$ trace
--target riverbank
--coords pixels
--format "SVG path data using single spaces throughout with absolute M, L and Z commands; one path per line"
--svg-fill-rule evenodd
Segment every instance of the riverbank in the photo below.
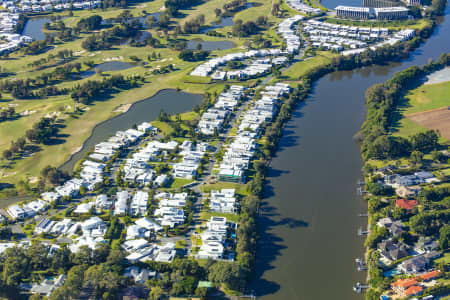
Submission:
M 257 252 L 256 278 L 251 287 L 263 299 L 278 299 L 282 298 L 297 299 L 309 298 L 314 299 L 362 299 L 361 295 L 353 292 L 351 288 L 357 281 L 364 282 L 366 279 L 364 273 L 356 271 L 355 258 L 363 256 L 363 238 L 357 239 L 357 227 L 367 228 L 367 220 L 357 216 L 367 210 L 367 204 L 358 194 L 356 188 L 361 176 L 362 163 L 359 146 L 353 143 L 353 137 L 363 123 L 364 117 L 364 93 L 369 86 L 387 80 L 393 73 L 409 66 L 426 64 L 430 57 L 436 58 L 450 46 L 445 34 L 449 27 L 448 17 L 445 21 L 441 20 L 429 40 L 401 61 L 359 68 L 354 71 L 342 71 L 334 72 L 318 79 L 314 85 L 310 99 L 298 107 L 293 118 L 284 129 L 279 151 L 273 159 L 267 176 L 266 197 L 261 205 L 259 221 L 261 238 Z M 339 183 L 330 194 L 324 190 L 323 184 Z M 332 286 L 328 289 L 322 289 L 320 283 L 333 277 Z M 337 161 L 328 161 L 327 157 L 340 157 Z M 320 271 L 325 269 L 332 273 L 329 276 Z
M 184 92 L 171 89 L 165 89 L 157 91 L 156 94 L 148 98 L 134 102 L 126 112 L 104 121 L 96 125 L 92 130 L 91 134 L 85 141 L 79 150 L 72 154 L 70 158 L 59 167 L 62 170 L 71 173 L 76 163 L 94 146 L 120 130 L 130 128 L 135 124 L 139 124 L 143 122 L 151 122 L 156 120 L 161 111 L 174 115 L 193 110 L 193 107 L 200 104 L 203 97 L 199 94 L 191 94 Z M 218 89 L 221 87 L 215 87 Z
M 450 176 L 445 175 L 450 166 L 447 156 L 449 140 L 433 131 L 423 127 L 419 131 L 407 136 L 397 135 L 393 129 L 397 126 L 399 109 L 412 90 L 420 89 L 426 76 L 450 65 L 450 56 L 443 54 L 437 62 L 427 64 L 421 68 L 412 67 L 396 74 L 386 82 L 380 85 L 371 87 L 366 94 L 369 118 L 365 121 L 361 135 L 363 140 L 362 149 L 364 160 L 366 198 L 369 206 L 369 234 L 366 241 L 370 288 L 365 299 L 378 299 L 382 295 L 389 297 L 403 297 L 407 295 L 448 295 L 450 288 L 444 275 L 450 265 L 438 263 L 435 259 L 445 255 L 448 250 L 447 239 L 450 238 L 444 229 L 448 226 L 449 205 L 442 201 L 450 192 Z M 399 291 L 394 288 L 402 277 L 418 278 L 433 273 L 433 283 L 427 285 L 418 282 L 410 285 L 412 294 L 407 291 Z M 390 102 L 379 102 L 375 95 L 376 90 L 386 89 L 381 95 Z M 377 152 L 375 148 L 380 139 L 384 139 L 385 152 Z M 443 100 L 439 96 L 431 98 L 429 105 L 441 105 Z M 379 133 L 379 137 L 374 136 L 374 127 L 387 129 L 387 133 Z M 369 117 L 382 111 L 387 116 L 392 116 L 385 119 Z M 417 260 L 425 260 L 420 267 L 414 265 Z M 446 120 L 441 120 L 440 126 L 445 126 Z M 406 267 L 411 264 L 416 267 L 410 270 Z M 418 103 L 409 105 L 420 109 Z M 394 87 L 399 81 L 402 85 Z M 384 249 L 389 242 L 389 249 Z M 409 181 L 402 180 L 409 177 Z M 380 120 L 385 120 L 383 125 Z
M 281 119 L 277 120 L 276 126 L 270 128 L 270 135 L 267 136 L 263 143 L 265 152 L 261 155 L 261 159 L 266 160 L 272 158 L 275 154 L 275 150 L 280 150 L 278 146 L 280 141 L 282 140 L 281 136 L 284 134 L 288 139 L 291 138 L 288 133 L 289 129 L 285 127 L 286 121 L 290 116 L 296 106 L 294 100 L 292 104 L 286 105 Z M 364 65 L 362 62 L 352 62 L 355 64 L 351 66 L 345 65 L 351 61 L 349 60 L 345 60 L 340 62 L 335 62 L 322 68 L 315 69 L 305 75 L 307 77 L 299 78 L 301 93 L 302 91 L 302 100 L 311 90 L 312 86 L 311 82 L 317 79 L 327 73 L 342 68 L 353 68 L 359 64 Z M 271 226 L 282 226 L 292 228 L 307 228 L 309 223 L 298 218 L 282 218 L 278 222 L 272 223 Z M 341 145 L 338 143 L 342 142 L 338 139 L 332 139 L 328 140 L 334 144 L 318 145 L 321 146 L 325 146 L 334 151 L 330 152 L 323 153 L 320 157 L 323 161 L 328 163 L 330 165 L 328 167 L 332 165 L 332 161 L 328 161 L 323 158 L 330 157 L 335 157 L 337 149 L 336 145 Z M 345 254 L 342 248 L 339 253 L 338 250 L 331 255 L 330 248 L 322 247 L 321 250 L 324 251 L 321 259 L 324 260 L 324 258 L 332 258 L 331 262 L 341 259 L 341 254 Z M 326 170 L 322 164 L 321 172 L 316 174 L 315 178 L 320 184 L 315 187 L 315 191 L 322 190 L 323 186 L 326 182 L 327 178 L 325 174 L 327 174 L 327 168 Z M 259 171 L 254 178 L 258 178 L 258 181 L 254 182 L 254 187 L 259 190 L 257 194 L 261 197 L 261 191 L 258 189 L 261 189 L 261 177 L 263 181 L 267 174 L 263 171 Z M 349 180 L 355 174 L 351 174 L 351 176 L 347 177 L 341 177 L 345 180 L 346 184 L 343 183 L 346 192 L 350 191 L 350 187 Z M 323 273 L 313 273 L 315 275 L 310 278 L 319 279 L 317 282 L 321 283 L 320 279 L 323 279 Z M 321 196 L 321 198 L 329 201 L 330 198 L 337 198 L 335 195 L 327 194 Z M 338 282 L 334 287 L 341 289 L 347 288 L 348 286 L 341 283 L 343 282 Z M 375 60 L 383 60 L 382 52 L 371 57 Z M 339 267 L 335 269 L 339 272 L 333 278 L 337 278 L 341 277 L 343 268 Z M 314 242 L 317 242 L 317 239 L 310 240 L 311 250 L 315 249 L 316 253 L 318 248 L 314 248 L 315 245 Z M 298 278 L 294 276 L 291 276 L 292 280 L 288 281 L 295 287 L 295 282 L 296 280 L 298 285 Z M 316 152 L 310 152 L 310 157 L 316 155 L 320 156 L 317 149 L 324 149 L 320 147 L 316 147 Z M 318 260 L 314 260 L 315 268 L 317 270 L 325 270 L 322 268 L 317 268 L 317 264 L 322 263 Z M 344 165 L 339 165 L 338 171 L 346 170 L 348 166 Z M 329 111 L 329 120 L 335 120 L 335 117 L 333 117 L 333 111 Z M 336 243 L 332 243 L 331 247 L 336 247 L 343 238 L 339 238 Z M 317 293 L 317 288 L 321 288 L 316 286 L 310 285 L 310 287 L 306 286 L 306 283 L 304 287 L 306 291 L 308 288 L 315 288 Z M 319 297 L 326 297 L 330 295 L 325 295 L 326 291 L 320 291 Z M 296 182 L 294 181 L 291 185 L 286 187 L 286 190 L 292 189 Z M 303 256 L 303 260 L 309 260 L 314 261 L 307 255 Z M 394 54 L 399 54 L 393 51 L 395 53 L 384 53 L 390 57 L 394 57 Z M 275 172 L 269 173 L 269 176 L 277 176 L 276 169 Z M 298 297 L 298 290 L 294 289 L 292 293 Z M 329 233 L 328 237 L 336 236 L 334 231 L 331 233 Z M 317 230 L 317 224 L 314 224 L 314 226 L 310 225 L 312 229 Z M 293 260 L 287 260 L 285 266 L 289 265 Z M 354 164 L 352 170 L 358 169 L 358 165 Z M 288 147 L 289 143 L 285 144 L 279 144 L 283 147 Z M 329 206 L 324 209 L 330 209 L 334 212 L 331 205 L 327 205 Z M 353 223 L 349 222 L 345 225 L 347 225 L 349 229 Z M 342 201 L 336 201 L 335 205 L 339 206 Z M 309 297 L 313 297 L 318 294 L 307 294 Z M 299 214 L 299 210 L 290 210 L 293 212 Z M 294 158 L 288 162 L 291 164 L 295 161 Z M 334 127 L 339 127 L 335 125 L 337 124 L 342 125 L 338 122 L 333 124 Z M 291 196 L 291 202 L 297 195 Z M 295 253 L 291 252 L 291 255 L 295 255 L 299 251 L 295 251 Z M 271 288 L 274 286 L 267 284 L 266 287 Z M 333 221 L 335 225 L 340 224 L 335 220 Z M 329 290 L 335 294 L 336 289 Z M 261 289 L 260 292 L 266 292 L 266 289 Z M 268 259 L 268 265 L 273 261 Z M 293 267 L 288 269 L 293 273 Z M 298 268 L 298 270 L 304 272 L 304 269 Z M 345 208 L 349 208 L 349 206 L 341 205 Z M 326 224 L 326 227 L 330 227 L 326 222 L 322 222 Z M 350 233 L 354 239 L 354 232 Z M 309 275 L 313 274 L 310 272 L 305 272 Z M 333 95 L 336 99 L 337 92 Z M 336 178 L 328 178 L 329 181 Z M 277 240 L 275 236 L 273 236 L 273 240 Z M 305 182 L 308 182 L 307 178 L 305 178 Z M 345 209 L 340 212 L 345 213 Z M 321 231 L 321 233 L 325 233 L 327 231 Z M 314 168 L 315 164 L 310 166 Z M 340 198 L 339 200 L 344 200 L 344 198 Z M 274 250 L 267 247 L 268 250 Z M 350 163 L 354 163 L 353 161 L 349 161 Z M 321 207 L 317 207 L 318 211 Z M 346 234 L 346 238 L 350 237 Z M 290 249 L 298 249 L 294 247 Z M 338 154 L 343 155 L 343 152 Z M 268 269 L 271 266 L 267 265 Z M 337 255 L 333 257 L 334 253 Z M 312 251 L 307 254 L 313 253 Z M 349 278 L 352 280 L 354 277 Z M 371 62 L 367 62 L 368 65 Z M 301 115 L 295 115 L 299 117 Z M 342 192 L 340 189 L 338 192 Z M 312 220 L 311 223 L 312 224 L 314 220 Z M 284 277 L 285 279 L 290 277 Z M 309 128 L 314 128 L 313 126 Z M 305 172 L 305 169 L 302 170 Z M 305 188 L 306 186 L 301 187 Z M 347 117 L 350 115 L 346 115 Z M 325 201 L 322 203 L 326 203 Z

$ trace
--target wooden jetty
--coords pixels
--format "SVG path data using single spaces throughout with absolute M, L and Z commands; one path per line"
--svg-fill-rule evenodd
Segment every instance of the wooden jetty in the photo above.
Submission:
M 360 283 L 361 282 L 357 282 L 355 286 L 353 288 L 354 291 L 358 293 L 362 293 L 364 289 L 368 289 L 369 287 L 369 285 L 365 285 Z

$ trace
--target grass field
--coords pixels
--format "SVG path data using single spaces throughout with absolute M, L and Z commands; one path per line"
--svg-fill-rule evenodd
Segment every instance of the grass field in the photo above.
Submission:
M 428 85 L 423 85 L 411 91 L 406 97 L 406 103 L 402 103 L 402 106 L 404 106 L 404 114 L 410 114 L 434 109 L 450 105 L 449 97 L 450 93 L 450 81 L 441 83 Z
M 226 217 L 228 222 L 229 221 L 234 222 L 238 222 L 239 218 L 239 215 L 235 214 L 224 213 L 206 212 L 202 212 L 200 218 L 205 221 L 206 221 L 210 220 L 212 216 Z
M 285 71 L 283 74 L 283 79 L 297 80 L 301 77 L 305 75 L 319 66 L 325 65 L 331 62 L 331 57 L 330 53 L 318 52 L 318 55 L 308 59 L 296 63 Z
M 427 124 L 422 122 L 418 123 L 413 121 L 408 115 L 415 114 L 428 111 L 447 106 L 449 105 L 448 95 L 450 94 L 450 82 L 444 82 L 442 83 L 427 85 L 422 85 L 408 93 L 399 103 L 395 118 L 394 125 L 391 129 L 394 135 L 404 137 L 408 137 L 419 132 L 427 130 L 427 128 L 419 124 Z M 442 137 L 440 142 L 444 143 L 449 142 Z M 443 126 L 447 124 L 439 124 Z
M 245 195 L 249 195 L 248 186 L 247 184 L 242 184 L 226 182 L 217 182 L 219 183 L 212 184 L 202 185 L 199 187 L 201 192 L 204 193 L 210 192 L 211 190 L 230 189 L 235 189 L 237 194 Z

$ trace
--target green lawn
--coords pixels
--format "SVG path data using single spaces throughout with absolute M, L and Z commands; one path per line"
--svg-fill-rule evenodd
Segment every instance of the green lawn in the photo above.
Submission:
M 404 109 L 403 112 L 405 114 L 410 114 L 434 109 L 450 105 L 449 97 L 450 93 L 450 81 L 440 83 L 428 85 L 423 85 L 411 91 L 405 98 L 402 103 L 401 103 Z
M 441 258 L 435 260 L 435 263 L 438 264 L 442 263 L 443 261 L 446 264 L 450 264 L 450 252 L 446 252 Z
M 393 129 L 392 130 L 394 136 L 398 136 L 407 138 L 411 136 L 420 132 L 424 132 L 428 130 L 428 129 L 414 122 L 409 119 L 402 116 L 399 118 L 397 118 L 398 125 Z
M 400 100 L 397 111 L 394 117 L 394 126 L 390 129 L 395 136 L 408 137 L 414 134 L 428 130 L 420 125 L 412 121 L 404 116 L 411 114 L 435 109 L 447 106 L 449 105 L 448 95 L 450 94 L 450 81 L 437 84 L 429 85 L 423 85 L 411 91 L 404 97 Z M 446 139 L 441 139 L 441 143 L 446 143 Z
M 235 223 L 239 221 L 239 216 L 236 214 L 223 213 L 209 212 L 202 212 L 200 218 L 205 221 L 209 221 L 212 216 L 226 217 L 227 221 L 235 222 Z
M 306 75 L 309 72 L 313 70 L 317 67 L 330 63 L 331 59 L 328 55 L 322 52 L 316 56 L 296 63 L 292 66 L 282 73 L 282 78 L 287 78 L 293 80 L 298 80 L 302 76 Z
M 195 180 L 179 178 L 174 178 L 169 189 L 178 189 L 182 187 L 187 184 L 194 182 Z
M 203 193 L 207 193 L 211 191 L 211 190 L 230 189 L 235 189 L 238 194 L 244 195 L 248 195 L 251 193 L 246 189 L 248 188 L 248 184 L 242 184 L 227 182 L 217 182 L 219 183 L 212 184 L 208 184 L 202 185 L 199 187 L 200 189 Z

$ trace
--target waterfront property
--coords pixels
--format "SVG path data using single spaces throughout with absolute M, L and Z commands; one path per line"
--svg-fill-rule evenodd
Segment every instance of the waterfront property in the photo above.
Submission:
M 386 20 L 403 19 L 407 18 L 409 10 L 407 8 L 399 6 L 395 7 L 379 7 L 373 8 L 367 7 L 363 7 L 343 6 L 341 5 L 336 7 L 336 12 L 337 16 L 342 18 L 359 19 L 368 19 L 375 18 L 379 20 Z

